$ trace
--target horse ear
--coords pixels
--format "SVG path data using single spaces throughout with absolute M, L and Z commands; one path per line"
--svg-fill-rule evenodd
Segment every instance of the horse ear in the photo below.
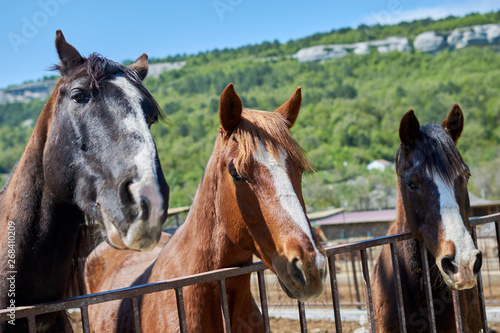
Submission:
M 464 124 L 464 116 L 462 110 L 458 104 L 454 104 L 448 116 L 442 123 L 442 125 L 444 128 L 450 135 L 456 144 L 460 137 L 463 130 Z
M 300 110 L 302 98 L 301 95 L 301 87 L 298 87 L 288 101 L 279 107 L 274 111 L 284 116 L 288 123 L 288 127 L 291 128 L 294 124 L 296 120 Z
M 132 64 L 128 66 L 128 68 L 134 71 L 138 74 L 141 81 L 144 80 L 148 73 L 148 58 L 147 54 L 144 53 Z
M 412 109 L 410 109 L 403 117 L 400 123 L 399 134 L 400 140 L 403 146 L 407 148 L 413 148 L 415 141 L 419 138 L 420 134 L 420 126 L 419 122 Z
M 223 91 L 220 98 L 219 117 L 221 125 L 228 135 L 231 134 L 238 124 L 241 118 L 242 109 L 243 109 L 241 100 L 238 95 L 235 91 L 232 82 Z
M 56 66 L 59 70 L 62 76 L 63 77 L 67 76 L 77 67 L 85 62 L 85 58 L 82 57 L 79 53 L 71 44 L 67 43 L 63 34 L 61 30 L 57 30 L 55 42 L 57 51 L 61 62 L 60 65 Z

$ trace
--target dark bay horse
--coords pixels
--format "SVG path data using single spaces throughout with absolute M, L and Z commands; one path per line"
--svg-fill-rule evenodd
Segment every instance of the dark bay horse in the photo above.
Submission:
M 429 265 L 431 269 L 431 281 L 434 307 L 438 332 L 456 332 L 454 312 L 451 289 L 462 290 L 459 294 L 464 331 L 478 333 L 481 329 L 481 318 L 475 278 L 481 269 L 482 256 L 475 246 L 470 233 L 471 229 L 468 217 L 470 210 L 467 185 L 470 173 L 456 146 L 464 125 L 464 117 L 461 109 L 456 103 L 442 125 L 431 124 L 421 127 L 413 111 L 408 111 L 401 120 L 399 134 L 401 142 L 396 161 L 398 198 L 397 205 L 397 221 L 390 227 L 389 234 L 411 231 L 416 238 L 424 244 L 429 254 Z M 397 243 L 396 250 L 399 261 L 405 311 L 407 332 L 430 332 L 419 247 L 417 240 L 411 241 Z M 400 332 L 393 269 L 389 247 L 384 247 L 374 269 L 373 296 L 377 332 Z
M 252 256 L 256 255 L 276 274 L 283 288 L 289 296 L 304 301 L 319 297 L 324 289 L 326 262 L 324 250 L 315 238 L 305 211 L 301 190 L 301 173 L 310 167 L 301 149 L 289 132 L 298 115 L 301 102 L 300 87 L 289 100 L 274 112 L 267 112 L 243 109 L 241 100 L 230 83 L 221 95 L 219 115 L 221 125 L 213 153 L 207 165 L 187 220 L 174 234 L 156 258 L 152 254 L 129 251 L 118 251 L 103 243 L 89 256 L 85 273 L 87 290 L 92 293 L 139 284 L 179 277 L 226 267 L 246 265 L 252 263 Z M 223 332 L 223 325 L 217 281 L 183 288 L 187 327 L 189 332 Z M 232 332 L 251 331 L 262 332 L 264 328 L 261 314 L 251 295 L 250 275 L 229 278 L 226 282 Z M 142 331 L 147 332 L 174 332 L 179 330 L 176 300 L 173 290 L 145 295 L 140 301 Z M 100 304 L 89 307 L 89 318 L 94 332 L 114 331 L 123 332 L 134 330 L 128 300 Z
M 57 31 L 55 43 L 60 60 L 57 68 L 62 76 L 40 115 L 32 135 L 21 158 L 0 194 L 0 245 L 2 249 L 0 275 L 0 308 L 35 304 L 60 299 L 66 296 L 74 271 L 79 243 L 85 241 L 81 236 L 86 218 L 100 223 L 109 243 L 118 248 L 128 248 L 138 250 L 150 250 L 158 243 L 167 212 L 169 190 L 160 166 L 155 146 L 149 128 L 161 115 L 155 101 L 141 83 L 148 71 L 147 55 L 142 55 L 128 68 L 95 54 L 85 58 L 71 45 L 67 43 L 61 31 Z M 37 316 L 37 332 L 56 332 L 70 330 L 65 313 Z M 0 331 L 27 331 L 27 321 L 19 319 L 9 323 L 0 324 Z

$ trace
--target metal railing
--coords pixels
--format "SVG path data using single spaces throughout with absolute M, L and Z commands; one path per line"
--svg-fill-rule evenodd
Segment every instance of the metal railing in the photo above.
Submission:
M 174 289 L 177 301 L 180 332 L 187 332 L 187 327 L 183 296 L 183 287 L 211 281 L 218 281 L 221 304 L 221 308 L 225 332 L 231 332 L 231 326 L 226 289 L 226 279 L 256 272 L 260 297 L 260 305 L 266 332 L 271 332 L 264 274 L 267 268 L 261 263 L 256 263 L 243 267 L 227 268 L 169 280 L 94 294 L 76 297 L 64 300 L 29 306 L 15 307 L 15 319 L 27 318 L 30 333 L 36 333 L 36 316 L 43 314 L 80 308 L 83 332 L 90 332 L 88 312 L 88 305 L 123 299 L 130 299 L 133 311 L 135 332 L 141 332 L 141 326 L 138 302 L 138 297 L 151 293 Z M 335 263 L 335 255 L 347 253 L 359 253 L 362 267 L 362 277 L 364 281 L 366 306 L 370 331 L 375 332 L 373 309 L 367 249 L 383 245 L 390 245 L 396 286 L 399 322 L 402 332 L 406 332 L 406 320 L 404 313 L 403 294 L 401 288 L 401 278 L 399 272 L 399 264 L 395 249 L 395 243 L 413 239 L 411 233 L 406 233 L 393 235 L 326 248 L 328 259 L 334 318 L 334 322 L 337 332 L 342 332 L 342 322 L 340 312 L 340 304 Z M 435 317 L 433 305 L 427 254 L 425 247 L 420 245 L 429 322 L 431 332 L 436 332 Z M 500 213 L 475 219 L 471 219 L 473 240 L 477 243 L 476 226 L 489 223 L 494 223 L 496 232 L 497 250 L 500 257 Z M 482 277 L 479 273 L 477 284 L 483 329 L 487 333 L 488 327 L 484 298 Z M 457 332 L 463 332 L 458 295 L 458 291 L 452 291 Z M 301 332 L 307 332 L 307 323 L 304 303 L 298 301 L 298 308 Z M 0 322 L 9 321 L 10 309 L 2 309 L 0 313 Z

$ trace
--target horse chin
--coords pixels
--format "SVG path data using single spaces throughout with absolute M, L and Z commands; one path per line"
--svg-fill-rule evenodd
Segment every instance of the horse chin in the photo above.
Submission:
M 476 286 L 476 278 L 466 280 L 465 282 L 463 279 L 453 279 L 447 275 L 440 269 L 439 269 L 442 277 L 445 283 L 450 289 L 455 290 L 463 290 L 470 289 Z
M 278 278 L 278 280 L 282 288 L 289 297 L 294 299 L 298 299 L 299 298 L 295 296 L 286 286 L 281 280 L 281 279 Z
M 113 247 L 117 249 L 128 249 L 129 247 L 125 244 L 121 235 L 114 225 L 113 226 L 111 230 L 107 230 L 107 238 L 106 238 L 109 244 Z
M 296 299 L 302 302 L 304 302 L 315 299 L 319 298 L 323 291 L 323 289 L 318 293 L 307 295 L 303 289 L 304 288 L 289 286 L 277 273 L 278 280 L 284 292 L 291 298 Z
M 105 230 L 106 238 L 107 242 L 114 248 L 119 249 L 126 249 L 138 251 L 142 251 L 146 252 L 154 249 L 158 243 L 159 239 L 161 235 L 161 228 L 158 233 L 154 232 L 153 231 L 149 237 L 137 237 L 137 239 L 127 237 L 122 235 L 112 222 L 103 223 L 105 226 L 106 232 Z M 155 235 L 158 234 L 158 237 Z

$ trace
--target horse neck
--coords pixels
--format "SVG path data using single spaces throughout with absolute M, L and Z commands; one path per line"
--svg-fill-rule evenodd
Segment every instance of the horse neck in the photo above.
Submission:
M 15 268 L 17 272 L 16 283 L 17 290 L 22 291 L 16 294 L 16 305 L 30 304 L 57 299 L 63 297 L 68 284 L 72 265 L 72 261 L 80 223 L 83 219 L 83 213 L 72 205 L 58 201 L 45 187 L 43 164 L 43 151 L 52 117 L 52 108 L 55 104 L 57 85 L 55 91 L 42 111 L 36 126 L 19 162 L 12 174 L 9 182 L 4 190 L 0 195 L 0 224 L 2 228 L 0 242 L 5 249 L 7 245 L 7 226 L 11 220 L 15 225 Z M 0 275 L 8 274 L 5 270 L 8 264 L 4 262 Z M 2 292 L 0 303 L 4 303 L 7 293 Z M 3 276 L 0 285 L 0 291 L 5 287 Z
M 218 192 L 217 186 L 219 181 L 217 172 L 219 160 L 214 153 L 210 159 L 205 170 L 203 178 L 200 184 L 190 211 L 188 216 L 183 226 L 178 230 L 174 236 L 178 241 L 173 242 L 176 246 L 175 251 L 188 254 L 185 257 L 197 267 L 199 268 L 199 272 L 234 266 L 248 264 L 252 262 L 252 253 L 243 249 L 231 241 L 226 235 L 226 231 L 222 220 L 230 218 L 221 214 L 218 205 Z M 194 267 L 191 273 L 196 273 Z M 169 253 L 174 253 L 170 248 Z

